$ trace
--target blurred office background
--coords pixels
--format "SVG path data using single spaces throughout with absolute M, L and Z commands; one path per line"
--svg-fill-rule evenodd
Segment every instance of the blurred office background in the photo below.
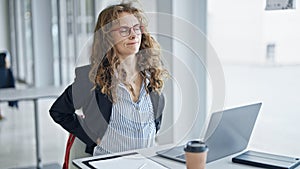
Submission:
M 142 0 L 140 5 L 144 8 L 146 12 L 171 14 L 165 18 L 151 15 L 149 28 L 162 46 L 168 67 L 176 80 L 167 83 L 168 87 L 165 91 L 168 99 L 163 123 L 163 132 L 158 140 L 161 144 L 181 141 L 185 139 L 197 137 L 204 123 L 203 115 L 197 117 L 193 127 L 187 137 L 184 132 L 193 116 L 188 116 L 192 112 L 198 112 L 202 115 L 211 111 L 211 105 L 215 98 L 212 97 L 213 89 L 209 93 L 210 79 L 201 61 L 197 59 L 187 46 L 179 40 L 168 36 L 160 36 L 159 32 L 171 33 L 184 31 L 176 20 L 182 20 L 187 24 L 193 25 L 207 36 L 208 41 L 213 48 L 221 64 L 224 80 L 225 93 L 224 108 L 262 101 L 263 105 L 250 142 L 250 148 L 289 155 L 300 156 L 300 150 L 297 144 L 300 137 L 298 118 L 300 118 L 300 100 L 298 96 L 300 92 L 300 26 L 300 5 L 296 2 L 296 9 L 265 11 L 266 0 L 231 0 L 227 1 L 209 0 L 188 0 L 184 1 L 166 0 Z M 11 55 L 10 59 L 13 72 L 17 82 L 17 88 L 36 87 L 52 85 L 59 86 L 66 86 L 71 83 L 74 77 L 74 71 L 81 48 L 92 35 L 98 13 L 108 5 L 119 1 L 99 0 L 0 0 L 0 50 L 8 50 Z M 0 168 L 12 168 L 36 165 L 35 152 L 33 104 L 23 100 L 19 105 L 19 109 L 10 109 L 5 102 L 0 103 L 2 113 L 6 118 L 0 122 Z M 67 134 L 61 127 L 54 123 L 47 112 L 55 99 L 46 99 L 39 102 L 42 154 L 43 163 L 57 163 L 62 164 L 64 155 Z M 186 31 L 182 35 L 193 42 L 193 32 Z M 211 66 L 208 58 L 201 56 Z M 186 83 L 191 79 L 197 82 Z M 169 128 L 173 123 L 177 124 Z

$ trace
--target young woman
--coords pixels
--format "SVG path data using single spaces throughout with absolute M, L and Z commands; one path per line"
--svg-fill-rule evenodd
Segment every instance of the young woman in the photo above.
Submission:
M 109 6 L 99 14 L 95 29 L 90 64 L 76 69 L 76 77 L 74 83 L 68 87 L 60 97 L 55 101 L 50 110 L 50 114 L 55 121 L 72 134 L 69 138 L 70 143 L 74 139 L 85 144 L 85 152 L 88 154 L 83 154 L 84 150 L 77 148 L 73 154 L 74 159 L 90 154 L 97 155 L 149 147 L 154 146 L 155 135 L 160 127 L 164 105 L 164 98 L 161 93 L 164 83 L 164 79 L 169 75 L 167 70 L 163 68 L 159 45 L 151 36 L 147 31 L 147 24 L 143 12 L 128 3 Z M 81 109 L 84 114 L 80 116 L 74 113 L 76 109 Z

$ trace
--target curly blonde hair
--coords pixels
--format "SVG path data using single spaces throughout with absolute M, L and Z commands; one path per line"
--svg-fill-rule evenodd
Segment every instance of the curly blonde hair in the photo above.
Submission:
M 136 54 L 137 58 L 137 65 L 145 85 L 148 78 L 149 84 L 146 89 L 147 93 L 150 93 L 149 89 L 160 93 L 163 87 L 164 83 L 164 78 L 168 77 L 169 75 L 168 71 L 164 68 L 161 58 L 161 53 L 160 46 L 156 40 L 147 32 L 147 23 L 146 19 L 142 10 L 136 8 L 130 3 L 122 3 L 117 5 L 113 5 L 106 8 L 99 14 L 97 22 L 94 31 L 94 36 L 92 49 L 92 53 L 90 58 L 91 64 L 91 69 L 89 73 L 89 78 L 94 85 L 94 88 L 99 87 L 102 93 L 108 96 L 111 101 L 115 102 L 117 98 L 116 93 L 116 88 L 118 81 L 116 75 L 117 72 L 115 72 L 120 64 L 120 60 L 116 54 L 116 49 L 113 42 L 112 38 L 109 33 L 113 23 L 119 18 L 121 13 L 126 12 L 135 16 L 138 20 L 143 29 L 142 30 L 141 44 L 138 53 Z

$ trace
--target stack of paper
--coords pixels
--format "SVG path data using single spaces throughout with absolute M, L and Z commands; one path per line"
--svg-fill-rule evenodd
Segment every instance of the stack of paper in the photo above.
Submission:
M 103 169 L 108 168 L 112 168 L 120 169 L 118 168 L 127 169 L 154 169 L 152 168 L 159 169 L 167 169 L 167 168 L 145 157 L 139 154 L 133 154 L 135 155 L 123 156 L 115 158 L 102 160 L 100 159 L 96 161 L 89 162 L 90 165 L 98 169 L 99 168 Z

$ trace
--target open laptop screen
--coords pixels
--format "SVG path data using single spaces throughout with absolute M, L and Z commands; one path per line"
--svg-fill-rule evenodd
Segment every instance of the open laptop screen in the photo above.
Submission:
M 209 150 L 207 158 L 207 162 L 211 162 L 226 156 L 239 152 L 243 150 L 247 147 L 255 122 L 259 111 L 261 107 L 262 103 L 255 103 L 257 104 L 252 104 L 234 108 L 218 112 L 213 113 L 210 118 L 205 136 L 205 142 L 208 146 Z M 157 152 L 158 155 L 164 157 L 178 161 L 185 162 L 184 155 L 183 146 L 179 146 L 174 148 Z
M 205 141 L 210 150 L 207 157 L 207 162 L 213 161 L 232 154 L 239 152 L 243 150 L 247 147 L 252 131 L 256 121 L 257 116 L 261 106 L 261 102 L 257 104 L 254 104 L 235 108 L 226 110 L 222 112 L 215 112 L 211 117 L 208 128 L 207 133 L 206 131 Z M 217 126 L 212 126 L 217 124 Z M 212 132 L 211 130 L 215 128 Z

